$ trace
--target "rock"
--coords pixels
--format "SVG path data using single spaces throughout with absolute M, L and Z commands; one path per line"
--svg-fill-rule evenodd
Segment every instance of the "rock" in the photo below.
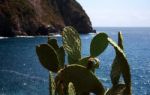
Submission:
M 49 26 L 42 25 L 40 26 L 39 27 L 36 34 L 41 35 L 48 35 L 50 33 L 59 33 L 59 32 L 55 27 L 48 25 Z
M 3 16 L 3 13 L 2 15 L 0 11 L 0 36 L 12 36 L 16 35 L 12 32 L 10 20 L 5 16 Z
M 76 0 L 0 0 L 0 36 L 7 36 L 26 35 L 46 35 L 50 32 L 58 32 L 62 30 L 65 26 L 72 26 L 80 32 L 78 33 L 88 33 L 93 31 L 90 20 L 81 6 Z M 50 25 L 53 27 L 48 27 L 46 26 Z
M 60 13 L 61 13 L 63 18 L 64 18 L 65 25 L 68 26 L 72 26 L 80 32 L 78 33 L 88 33 L 92 31 L 91 23 L 89 18 L 86 14 L 82 7 L 81 6 L 78 2 L 75 1 L 77 0 L 56 0 L 59 8 L 60 9 Z

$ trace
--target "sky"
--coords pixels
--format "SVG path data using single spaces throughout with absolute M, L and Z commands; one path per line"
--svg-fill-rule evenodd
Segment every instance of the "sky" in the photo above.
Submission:
M 77 0 L 82 6 L 83 8 L 86 12 L 90 18 L 91 21 L 93 26 L 111 27 L 150 27 L 150 0 Z

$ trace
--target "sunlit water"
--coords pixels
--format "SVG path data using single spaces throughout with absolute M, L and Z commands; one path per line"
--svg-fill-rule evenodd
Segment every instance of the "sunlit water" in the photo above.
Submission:
M 48 71 L 41 66 L 37 58 L 35 50 L 35 46 L 42 43 L 46 43 L 47 41 L 47 37 L 24 37 L 10 38 L 6 38 L 0 37 L 0 95 L 48 95 Z M 150 89 L 149 91 L 150 85 L 150 28 L 96 28 L 97 32 L 104 32 L 108 33 L 108 35 L 117 41 L 117 33 L 118 31 L 122 31 L 124 38 L 124 45 L 126 54 L 131 68 L 132 80 L 132 89 L 133 95 L 150 95 Z M 103 84 L 106 88 L 110 88 L 111 86 L 110 77 L 109 77 L 111 65 L 115 55 L 114 49 L 110 46 L 109 46 L 102 55 L 99 56 L 101 63 L 100 67 L 96 72 L 96 73 Z M 88 56 L 89 54 L 89 48 L 92 37 L 94 37 L 94 34 L 90 34 L 88 35 L 81 35 L 82 43 L 82 55 L 84 56 Z M 60 45 L 61 43 L 61 37 L 57 35 L 57 39 L 59 43 Z

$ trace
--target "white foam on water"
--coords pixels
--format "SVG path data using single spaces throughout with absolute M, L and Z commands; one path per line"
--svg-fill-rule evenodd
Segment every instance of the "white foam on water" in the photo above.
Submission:
M 58 34 L 54 34 L 54 37 L 61 37 L 63 35 Z
M 46 35 L 42 35 L 36 36 L 34 37 L 61 37 L 62 35 L 61 34 L 57 34 L 53 33 L 53 34 L 48 35 L 50 36 Z
M 0 39 L 7 39 L 9 37 L 0 37 Z
M 87 33 L 91 35 L 96 35 L 98 33 Z
M 34 38 L 36 36 L 15 36 L 18 38 Z

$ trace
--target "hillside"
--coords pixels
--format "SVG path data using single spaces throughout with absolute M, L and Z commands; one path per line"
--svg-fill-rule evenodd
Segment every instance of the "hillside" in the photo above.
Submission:
M 58 32 L 62 30 L 65 26 L 72 26 L 80 32 L 78 33 L 88 33 L 92 31 L 91 23 L 89 18 L 79 3 L 75 0 L 0 0 L 0 36 L 7 36 L 26 35 L 47 35 L 49 31 L 50 32 Z

